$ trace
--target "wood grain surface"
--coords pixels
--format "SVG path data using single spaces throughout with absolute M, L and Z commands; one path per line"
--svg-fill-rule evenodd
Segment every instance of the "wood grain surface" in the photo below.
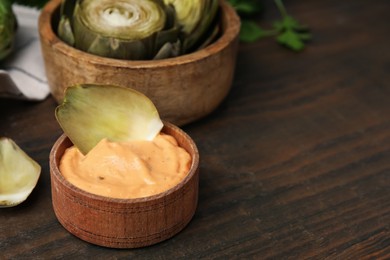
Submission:
M 50 98 L 40 103 L 32 103 L 2 99 L 0 103 L 0 135 L 11 137 L 29 154 L 42 165 L 43 169 L 38 185 L 27 201 L 17 207 L 0 210 L 0 259 L 36 258 L 47 259 L 122 259 L 192 259 L 196 258 L 231 259 L 390 259 L 390 35 L 390 4 L 388 0 L 307 1 L 285 1 L 288 11 L 302 22 L 310 25 L 314 37 L 305 51 L 297 54 L 284 49 L 270 39 L 240 46 L 233 87 L 228 97 L 214 113 L 206 118 L 182 128 L 196 141 L 200 155 L 200 183 L 198 208 L 192 221 L 182 232 L 165 242 L 149 247 L 130 250 L 116 250 L 87 244 L 69 233 L 57 222 L 51 203 L 49 168 L 49 151 L 62 132 L 54 117 L 55 100 Z M 267 11 L 260 21 L 266 25 L 278 16 L 271 1 L 265 1 Z

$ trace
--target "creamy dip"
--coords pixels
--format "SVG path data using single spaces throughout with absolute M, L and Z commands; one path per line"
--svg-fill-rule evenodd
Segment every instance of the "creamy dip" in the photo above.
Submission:
M 151 141 L 110 142 L 106 138 L 101 141 L 85 156 L 74 146 L 67 149 L 61 159 L 60 166 L 60 172 L 69 182 L 83 190 L 87 191 L 94 194 L 115 198 L 139 198 L 154 195 L 165 191 L 173 187 L 183 180 L 188 173 L 191 162 L 191 158 L 188 152 L 181 148 L 174 137 L 166 134 L 160 134 Z

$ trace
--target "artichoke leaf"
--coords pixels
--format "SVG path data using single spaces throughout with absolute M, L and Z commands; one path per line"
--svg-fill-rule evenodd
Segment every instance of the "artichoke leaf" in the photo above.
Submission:
M 166 45 L 166 43 L 176 44 L 177 47 L 179 47 L 179 45 L 177 43 L 179 39 L 180 33 L 179 28 L 175 26 L 172 28 L 158 32 L 156 35 L 154 50 L 154 54 L 155 53 L 159 52 L 164 45 Z M 181 53 L 181 48 L 179 48 L 176 56 L 180 55 Z
M 109 85 L 83 84 L 68 87 L 65 92 L 65 98 L 62 104 L 57 107 L 55 113 L 57 120 L 64 132 L 78 149 L 84 154 L 87 154 L 98 142 L 104 138 L 117 142 L 133 140 L 153 140 L 155 136 L 159 133 L 163 126 L 157 110 L 152 101 L 143 94 L 133 89 Z
M 187 34 L 183 43 L 183 47 L 185 52 L 190 52 L 197 48 L 197 46 L 201 45 L 204 40 L 206 34 L 212 24 L 216 22 L 217 18 L 217 15 L 219 4 L 218 0 L 208 0 L 210 1 L 204 0 L 205 3 L 203 7 L 202 19 L 198 22 L 196 26 L 190 34 Z
M 204 48 L 216 40 L 220 34 L 221 30 L 220 24 L 217 21 L 216 24 L 212 26 L 210 31 L 206 34 L 206 36 L 199 46 L 198 45 L 196 50 L 200 50 Z
M 180 40 L 180 33 L 181 27 L 177 22 L 175 10 L 172 6 L 166 6 L 165 9 L 167 16 L 166 28 L 163 30 L 157 33 L 155 43 L 154 51 L 155 55 L 154 55 L 153 59 L 164 59 L 178 56 L 182 54 L 182 44 Z
M 1 0 L 0 3 L 0 60 L 1 60 L 8 56 L 12 51 L 14 47 L 15 36 L 17 27 L 17 22 L 15 14 L 13 13 L 12 6 L 11 2 L 7 0 Z
M 75 41 L 74 36 L 74 34 L 70 23 L 70 19 L 64 16 L 62 16 L 59 23 L 58 30 L 59 35 L 63 36 L 62 37 L 62 40 L 66 42 L 68 44 L 72 46 L 74 46 Z
M 209 28 L 215 19 L 218 9 L 219 4 L 218 0 L 193 0 L 189 1 L 177 0 L 164 0 L 165 4 L 173 6 L 176 12 L 176 17 L 179 23 L 182 27 L 183 34 L 182 38 L 183 44 L 183 53 L 187 53 L 195 49 L 197 44 L 201 44 L 205 33 L 210 30 Z
M 61 6 L 60 8 L 61 16 L 67 18 L 67 19 L 71 19 L 73 15 L 74 9 L 78 0 L 62 0 Z
M 160 49 L 154 57 L 153 60 L 165 59 L 178 56 L 180 55 L 181 47 L 181 43 L 179 39 L 176 43 L 166 42 Z
M 72 46 L 74 46 L 74 35 L 71 22 L 72 21 L 73 13 L 77 0 L 65 0 L 67 1 L 62 1 L 62 3 L 60 9 L 61 14 L 60 21 L 58 27 L 58 33 L 59 35 L 62 39 L 64 41 L 68 44 Z
M 5 207 L 10 207 L 15 206 L 26 200 L 27 198 L 35 187 L 38 181 L 41 171 L 40 165 L 26 154 L 12 139 L 3 137 L 0 140 L 0 208 Z
M 189 0 L 185 1 L 181 0 L 164 0 L 165 5 L 172 5 L 175 10 L 178 23 L 182 25 L 182 29 L 186 34 L 190 34 L 194 29 L 202 18 L 202 9 L 204 8 L 204 4 L 209 1 L 201 0 Z

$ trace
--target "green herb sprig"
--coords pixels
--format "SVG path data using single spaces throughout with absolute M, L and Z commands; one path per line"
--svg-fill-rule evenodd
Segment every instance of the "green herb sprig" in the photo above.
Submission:
M 271 29 L 264 29 L 251 19 L 255 15 L 259 14 L 262 9 L 261 3 L 257 0 L 228 0 L 230 4 L 234 7 L 241 18 L 242 22 L 241 26 L 240 39 L 244 42 L 253 42 L 266 37 L 274 37 L 278 43 L 294 51 L 300 51 L 304 49 L 307 41 L 311 39 L 311 35 L 308 27 L 301 24 L 294 18 L 288 14 L 282 0 L 273 0 L 282 18 L 273 23 Z

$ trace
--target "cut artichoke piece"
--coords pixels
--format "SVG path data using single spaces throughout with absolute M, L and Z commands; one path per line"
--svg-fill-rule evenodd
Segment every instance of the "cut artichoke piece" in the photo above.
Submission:
M 84 84 L 68 87 L 65 93 L 65 97 L 63 103 L 56 108 L 56 117 L 64 132 L 78 149 L 85 155 L 100 141 L 104 138 L 116 142 L 132 140 L 153 140 L 155 136 L 159 133 L 163 126 L 157 110 L 151 100 L 141 93 L 132 89 L 117 86 L 105 85 Z
M 161 0 L 146 0 L 142 1 L 134 0 L 85 0 L 81 1 L 69 0 L 65 0 L 62 4 L 61 12 L 62 14 L 58 29 L 58 33 L 61 39 L 78 49 L 97 55 L 105 57 L 122 59 L 135 60 L 152 59 L 160 48 L 167 42 L 176 42 L 179 28 L 174 28 L 167 26 L 173 18 L 167 17 L 169 12 L 166 12 L 166 8 Z M 164 43 L 159 38 L 159 32 L 175 29 L 177 32 L 164 34 Z M 160 42 L 160 46 L 156 44 Z
M 0 207 L 10 207 L 15 206 L 26 200 L 36 185 L 40 175 L 41 169 L 40 165 L 32 159 L 14 142 L 10 138 L 0 138 Z
M 4 59 L 7 56 L 11 53 L 14 47 L 14 42 L 17 26 L 17 22 L 16 17 L 13 12 L 11 2 L 8 0 L 1 0 L 0 3 L 0 60 Z

